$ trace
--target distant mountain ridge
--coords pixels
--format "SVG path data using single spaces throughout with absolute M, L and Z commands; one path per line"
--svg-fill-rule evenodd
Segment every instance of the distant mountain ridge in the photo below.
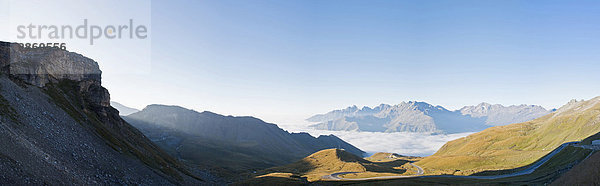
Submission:
M 518 105 L 504 106 L 500 104 L 490 104 L 485 102 L 479 104 L 475 106 L 465 106 L 458 111 L 464 115 L 470 115 L 473 117 L 486 117 L 486 125 L 496 126 L 523 122 L 532 120 L 540 117 L 556 110 L 557 109 L 547 110 L 541 106 L 533 105 L 524 105 L 526 104 Z
M 232 171 L 238 171 L 256 168 L 264 168 L 291 163 L 320 150 L 334 148 L 339 148 L 362 157 L 365 152 L 347 143 L 335 136 L 320 136 L 316 138 L 306 133 L 288 133 L 274 124 L 267 123 L 254 117 L 241 117 L 225 116 L 210 112 L 199 112 L 178 106 L 150 105 L 141 111 L 130 115 L 124 118 L 162 148 L 174 156 L 191 161 L 197 164 L 210 165 L 220 165 Z
M 465 106 L 459 110 L 453 111 L 448 110 L 441 106 L 434 106 L 425 102 L 408 101 L 395 105 L 382 104 L 373 108 L 364 106 L 360 109 L 356 106 L 352 106 L 345 109 L 332 111 L 325 114 L 321 114 L 310 117 L 307 121 L 316 123 L 310 126 L 321 130 L 348 131 L 391 132 L 436 132 L 449 133 L 472 132 L 479 131 L 492 126 L 496 126 L 527 121 L 543 116 L 552 112 L 554 110 L 547 110 L 540 106 L 530 105 L 506 106 L 495 104 L 482 103 L 476 106 Z
M 119 111 L 119 115 L 124 116 L 126 116 L 136 112 L 139 112 L 140 110 L 134 108 L 128 107 L 117 102 L 111 100 L 110 105 Z

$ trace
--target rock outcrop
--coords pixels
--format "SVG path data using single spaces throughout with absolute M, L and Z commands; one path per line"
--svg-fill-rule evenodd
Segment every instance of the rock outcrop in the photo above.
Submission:
M 101 71 L 97 62 L 82 55 L 53 47 L 33 48 L 24 48 L 17 44 L 5 43 L 1 43 L 3 55 L 0 63 L 4 72 L 20 79 L 28 83 L 39 87 L 43 87 L 49 83 L 57 83 L 62 80 L 85 81 L 91 81 L 100 84 L 101 80 Z

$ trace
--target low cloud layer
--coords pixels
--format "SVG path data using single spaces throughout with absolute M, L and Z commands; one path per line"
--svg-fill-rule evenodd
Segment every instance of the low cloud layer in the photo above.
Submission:
M 283 128 L 291 132 L 307 132 L 313 136 L 326 135 L 332 134 L 371 154 L 378 152 L 391 152 L 403 155 L 420 156 L 426 156 L 431 155 L 434 153 L 447 142 L 456 139 L 472 134 L 472 132 L 467 133 L 447 134 L 449 135 L 442 134 L 434 135 L 423 133 L 409 133 L 403 132 L 393 133 L 371 132 L 336 131 L 317 130 L 298 126 L 280 126 Z

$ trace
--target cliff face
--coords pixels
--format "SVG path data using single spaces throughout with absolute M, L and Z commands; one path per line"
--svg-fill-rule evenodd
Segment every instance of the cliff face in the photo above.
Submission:
M 107 90 L 101 86 L 101 72 L 96 62 L 81 55 L 56 48 L 45 48 L 27 49 L 15 44 L 0 42 L 0 107 L 0 120 L 2 136 L 0 146 L 9 146 L 13 148 L 0 148 L 0 171 L 5 179 L 0 179 L 0 183 L 17 184 L 40 183 L 63 184 L 67 183 L 90 184 L 104 183 L 109 184 L 196 184 L 202 183 L 181 164 L 161 150 L 136 129 L 119 117 L 118 111 L 110 106 L 110 96 Z M 15 174 L 10 170 L 18 170 L 20 174 Z
M 2 52 L 4 53 L 2 61 L 1 61 L 3 72 L 10 74 L 21 79 L 30 84 L 42 87 L 49 83 L 57 83 L 61 80 L 67 79 L 75 81 L 83 81 L 90 80 L 101 83 L 101 72 L 97 63 L 93 60 L 79 54 L 51 47 L 30 49 L 21 47 L 19 45 L 7 43 L 2 43 Z
M 72 81 L 78 83 L 79 92 L 86 93 L 89 103 L 95 106 L 104 107 L 110 107 L 110 96 L 107 90 L 101 86 L 101 71 L 97 62 L 82 55 L 52 47 L 38 48 L 33 49 L 29 48 L 24 48 L 16 44 L 2 42 L 0 45 L 3 55 L 0 56 L 0 65 L 3 73 L 22 82 L 42 88 L 49 84 L 57 84 L 63 81 Z

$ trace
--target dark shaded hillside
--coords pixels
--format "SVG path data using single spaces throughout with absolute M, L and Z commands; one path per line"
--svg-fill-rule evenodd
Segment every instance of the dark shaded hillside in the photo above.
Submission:
M 240 117 L 224 116 L 209 112 L 199 112 L 175 106 L 151 105 L 141 111 L 125 117 L 128 122 L 140 129 L 143 133 L 168 152 L 177 157 L 200 165 L 213 166 L 217 165 L 226 169 L 231 172 L 243 172 L 249 170 L 256 170 L 291 163 L 320 150 L 331 148 L 342 148 L 361 157 L 364 152 L 334 136 L 322 136 L 315 138 L 305 133 L 291 134 L 274 125 L 252 117 Z
M 568 172 L 561 176 L 559 179 L 552 183 L 552 185 L 600 185 L 600 153 L 595 153 L 574 167 Z
M 307 149 L 316 149 L 320 150 L 334 148 L 343 149 L 346 151 L 358 156 L 363 156 L 365 152 L 361 150 L 346 142 L 334 135 L 322 135 L 316 138 L 307 133 L 292 133 L 291 136 L 293 138 L 297 141 L 303 146 Z
M 81 55 L 54 48 L 25 49 L 15 44 L 0 43 L 0 63 L 1 67 L 0 84 L 0 184 L 14 184 L 18 185 L 39 184 L 64 185 L 115 184 L 169 185 L 174 184 L 202 184 L 201 180 L 190 173 L 183 165 L 156 146 L 141 133 L 118 116 L 118 111 L 109 105 L 110 97 L 107 90 L 101 86 L 101 73 L 96 62 Z
M 564 174 L 559 177 L 552 185 L 600 185 L 600 153 L 598 153 L 598 149 L 600 149 L 600 146 L 597 145 L 595 151 L 578 164 L 573 167 Z M 585 145 L 587 146 L 592 145 L 592 141 L 600 140 L 600 133 L 598 133 L 582 141 L 581 145 Z

